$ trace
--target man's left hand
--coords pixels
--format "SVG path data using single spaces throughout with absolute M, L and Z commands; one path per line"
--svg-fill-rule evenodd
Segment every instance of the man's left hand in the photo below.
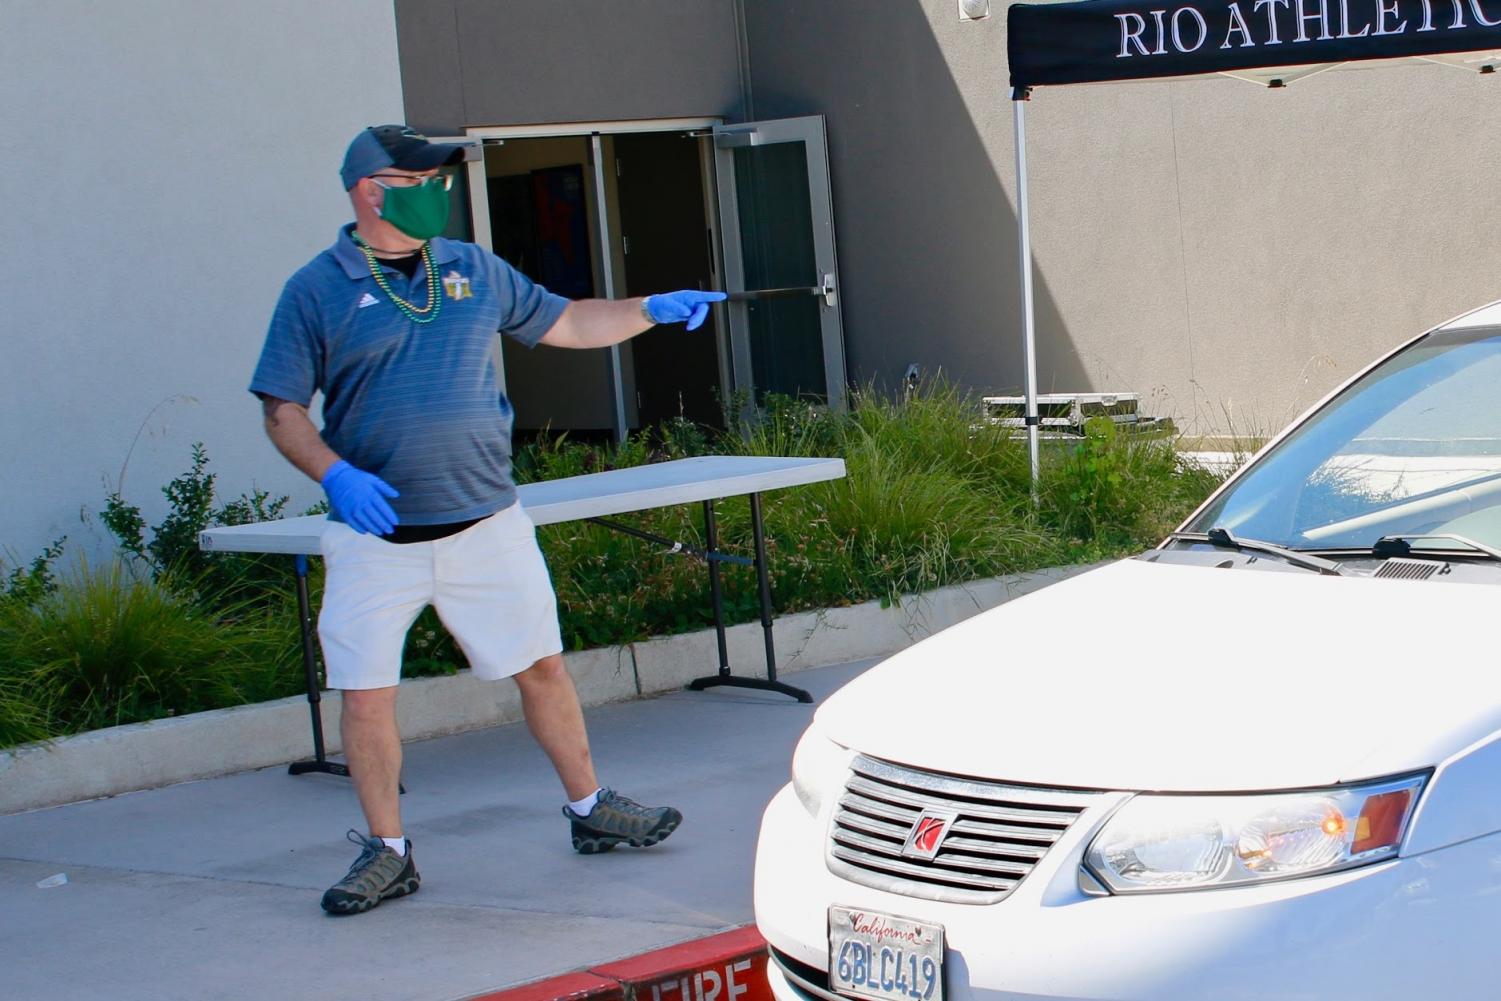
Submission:
M 724 301 L 727 297 L 725 292 L 713 291 L 685 290 L 652 295 L 643 300 L 644 310 L 653 321 L 660 324 L 686 322 L 686 330 L 693 330 L 701 326 L 707 317 L 710 303 Z

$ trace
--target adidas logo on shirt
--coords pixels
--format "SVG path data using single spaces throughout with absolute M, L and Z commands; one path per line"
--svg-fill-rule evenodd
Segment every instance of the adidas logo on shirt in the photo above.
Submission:
M 378 300 L 367 291 L 358 302 L 357 308 L 362 309 L 377 304 Z

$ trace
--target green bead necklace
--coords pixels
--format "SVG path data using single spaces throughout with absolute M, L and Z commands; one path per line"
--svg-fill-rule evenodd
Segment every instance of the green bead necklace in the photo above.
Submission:
M 400 297 L 390 286 L 382 268 L 372 249 L 356 232 L 352 238 L 364 255 L 376 283 L 398 309 L 411 320 L 420 324 L 430 323 L 437 318 L 441 308 L 442 296 L 437 294 L 438 280 L 436 265 L 431 254 L 430 241 L 422 243 L 421 252 L 426 271 L 428 298 L 427 305 L 420 309 Z

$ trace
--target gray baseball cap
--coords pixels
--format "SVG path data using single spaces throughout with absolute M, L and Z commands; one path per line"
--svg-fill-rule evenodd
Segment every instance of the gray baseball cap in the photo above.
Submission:
M 406 125 L 389 124 L 368 127 L 354 138 L 347 150 L 340 173 L 345 190 L 349 190 L 361 179 L 389 168 L 418 171 L 459 163 L 464 159 L 464 146 L 456 144 L 434 143 Z

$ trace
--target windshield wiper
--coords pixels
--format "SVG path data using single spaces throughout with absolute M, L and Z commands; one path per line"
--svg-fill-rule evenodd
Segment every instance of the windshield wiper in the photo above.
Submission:
M 1216 527 L 1210 529 L 1201 536 L 1197 533 L 1175 532 L 1169 538 L 1181 541 L 1206 541 L 1212 546 L 1243 551 L 1262 553 L 1275 556 L 1293 565 L 1328 575 L 1346 575 L 1345 570 L 1337 562 L 1285 548 L 1269 542 L 1233 536 L 1227 529 Z
M 1410 542 L 1421 540 L 1446 540 L 1459 543 L 1496 561 L 1501 561 L 1501 550 L 1457 534 L 1393 534 L 1381 536 L 1372 546 L 1373 555 L 1384 558 L 1398 557 L 1433 558 L 1449 558 L 1438 552 L 1425 552 L 1412 546 Z

